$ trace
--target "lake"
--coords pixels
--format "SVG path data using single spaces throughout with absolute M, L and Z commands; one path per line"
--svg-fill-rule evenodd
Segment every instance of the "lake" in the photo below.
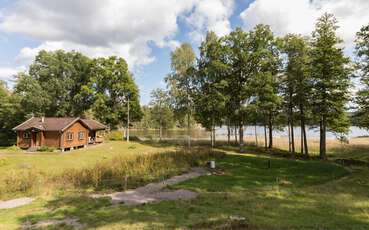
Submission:
M 151 138 L 155 139 L 159 138 L 159 130 L 131 130 L 130 133 L 131 135 L 136 136 L 143 138 Z M 163 130 L 163 139 L 181 139 L 187 136 L 187 130 Z M 208 139 L 211 133 L 203 129 L 191 129 L 191 137 L 195 139 Z M 369 132 L 365 129 L 360 128 L 358 127 L 352 126 L 348 135 L 349 138 L 352 138 L 369 135 Z M 227 139 L 227 127 L 216 127 L 216 139 Z M 307 128 L 307 135 L 308 139 L 315 139 L 319 138 L 319 128 Z M 278 130 L 273 131 L 274 137 L 288 137 L 288 133 L 287 128 L 283 130 L 276 131 Z M 245 126 L 245 136 L 255 136 L 255 126 Z M 264 136 L 264 128 L 261 126 L 256 126 L 256 131 L 258 136 Z M 301 131 L 300 127 L 295 127 L 294 130 L 296 138 L 300 137 Z M 336 139 L 336 136 L 332 132 L 327 132 L 327 139 Z

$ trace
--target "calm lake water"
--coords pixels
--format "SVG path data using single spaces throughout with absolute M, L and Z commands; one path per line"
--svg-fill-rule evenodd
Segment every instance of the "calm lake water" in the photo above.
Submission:
M 159 138 L 159 130 L 131 130 L 129 134 L 143 138 L 151 138 L 155 139 Z M 186 130 L 163 130 L 163 139 L 179 139 L 184 138 L 188 135 Z M 369 135 L 369 133 L 366 129 L 362 129 L 358 127 L 352 126 L 349 133 L 348 137 L 351 138 Z M 210 137 L 210 133 L 203 129 L 192 129 L 191 132 L 191 137 L 197 139 L 206 139 Z M 227 139 L 227 127 L 216 127 L 216 139 Z M 319 128 L 307 128 L 307 134 L 308 138 L 319 138 Z M 255 126 L 245 126 L 245 136 L 255 136 Z M 286 127 L 284 130 L 276 131 L 278 130 L 273 131 L 275 137 L 288 137 L 288 132 Z M 264 136 L 264 128 L 261 126 L 256 126 L 256 131 L 258 136 Z M 295 137 L 300 137 L 301 131 L 300 127 L 294 127 Z M 327 132 L 327 139 L 335 139 L 336 137 L 333 133 Z

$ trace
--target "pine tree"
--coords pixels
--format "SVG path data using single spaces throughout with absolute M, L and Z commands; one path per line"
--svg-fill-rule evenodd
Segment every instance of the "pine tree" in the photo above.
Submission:
M 319 18 L 316 24 L 316 28 L 312 35 L 312 48 L 311 57 L 312 79 L 313 83 L 312 94 L 314 110 L 314 114 L 319 124 L 320 132 L 320 159 L 326 159 L 326 138 L 327 128 L 331 131 L 343 133 L 348 131 L 348 120 L 346 115 L 345 106 L 348 101 L 349 97 L 350 76 L 349 59 L 344 56 L 343 49 L 339 46 L 342 40 L 336 36 L 337 25 L 337 21 L 332 14 L 326 13 Z

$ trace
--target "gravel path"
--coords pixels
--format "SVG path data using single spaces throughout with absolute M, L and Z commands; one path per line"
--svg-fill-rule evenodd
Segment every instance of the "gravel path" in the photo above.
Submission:
M 13 200 L 4 201 L 0 201 L 0 209 L 8 209 L 17 207 L 25 205 L 32 203 L 35 198 L 31 198 L 25 197 L 26 198 L 11 199 Z
M 129 190 L 124 192 L 118 192 L 110 194 L 98 195 L 92 195 L 93 198 L 107 197 L 111 197 L 113 204 L 121 203 L 125 203 L 127 205 L 137 205 L 146 203 L 157 202 L 163 200 L 187 200 L 196 198 L 198 194 L 192 191 L 182 189 L 176 190 L 164 190 L 168 186 L 173 185 L 195 178 L 205 175 L 207 175 L 207 171 L 201 168 L 192 168 L 190 172 L 177 176 L 171 178 L 158 183 L 151 183 L 147 185 L 133 190 Z

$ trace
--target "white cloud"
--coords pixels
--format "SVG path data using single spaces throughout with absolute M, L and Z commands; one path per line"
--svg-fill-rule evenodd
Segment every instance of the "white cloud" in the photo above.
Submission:
M 1 69 L 0 67 L 0 81 L 6 81 L 6 82 L 10 81 L 15 78 L 13 77 L 21 70 L 6 67 L 2 67 Z
M 0 30 L 7 32 L 24 35 L 40 41 L 41 45 L 37 47 L 24 47 L 18 57 L 18 61 L 32 59 L 37 52 L 42 49 L 51 50 L 62 48 L 68 50 L 77 50 L 92 56 L 118 55 L 125 57 L 131 67 L 147 64 L 153 61 L 149 44 L 151 42 L 164 45 L 173 46 L 172 38 L 177 31 L 177 16 L 190 10 L 198 1 L 170 0 L 159 0 L 153 1 L 147 0 L 121 1 L 109 0 L 105 1 L 97 0 L 60 0 L 56 1 L 40 0 L 18 0 L 4 12 L 0 24 Z
M 154 44 L 161 48 L 166 47 L 174 50 L 180 43 L 173 38 L 178 31 L 177 19 L 182 16 L 189 24 L 193 31 L 191 33 L 192 37 L 202 36 L 208 28 L 219 34 L 229 33 L 230 25 L 228 18 L 232 14 L 233 0 L 140 0 L 130 1 L 108 0 L 104 1 L 98 0 L 32 0 L 18 0 L 1 11 L 0 30 L 9 33 L 15 33 L 32 38 L 41 44 L 36 47 L 24 47 L 16 59 L 18 64 L 26 66 L 33 60 L 35 55 L 42 49 L 49 50 L 63 49 L 80 51 L 92 57 L 114 55 L 121 56 L 126 59 L 131 69 L 153 62 L 155 58 L 152 54 L 149 44 Z
M 347 50 L 351 50 L 353 47 L 353 40 L 354 42 L 356 32 L 364 25 L 369 23 L 369 1 L 365 0 L 281 0 L 277 1 L 273 0 L 256 0 L 248 6 L 248 8 L 241 13 L 241 17 L 247 29 L 249 29 L 259 23 L 269 24 L 277 35 L 282 35 L 288 33 L 299 33 L 305 35 L 310 35 L 314 28 L 317 18 L 321 16 L 324 12 L 333 13 L 339 22 L 338 35 L 343 39 L 344 39 Z
M 203 0 L 198 2 L 194 8 L 192 13 L 186 18 L 186 21 L 190 26 L 193 30 L 190 34 L 191 39 L 196 42 L 200 42 L 203 38 L 205 33 L 210 30 L 216 33 L 217 35 L 222 36 L 230 32 L 231 30 L 231 25 L 229 19 L 232 14 L 234 10 L 234 0 Z

